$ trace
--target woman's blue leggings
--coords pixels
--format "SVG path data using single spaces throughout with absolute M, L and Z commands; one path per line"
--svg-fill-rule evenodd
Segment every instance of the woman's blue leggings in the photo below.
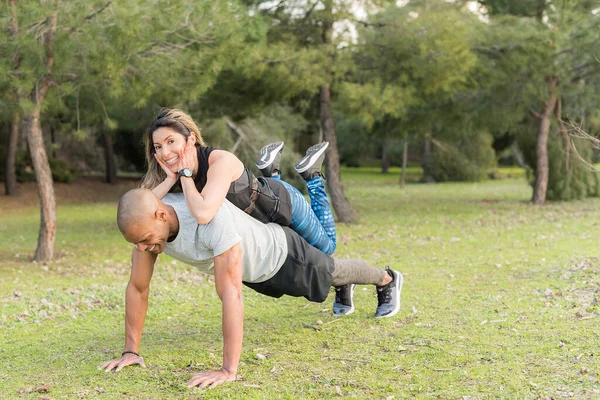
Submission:
M 292 206 L 292 219 L 290 227 L 308 242 L 308 243 L 329 255 L 333 254 L 336 248 L 336 234 L 335 223 L 322 177 L 316 176 L 307 182 L 308 191 L 311 202 L 310 208 L 304 196 L 294 187 L 281 179 L 278 175 L 271 177 L 279 180 L 283 183 L 290 195 Z

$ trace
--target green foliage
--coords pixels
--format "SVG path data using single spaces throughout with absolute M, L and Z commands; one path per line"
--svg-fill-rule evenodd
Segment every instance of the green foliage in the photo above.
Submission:
M 50 157 L 48 160 L 52 171 L 52 178 L 54 182 L 63 183 L 72 183 L 77 173 L 77 169 L 67 161 L 60 159 Z M 35 182 L 36 178 L 35 173 L 31 164 L 31 160 L 28 153 L 17 153 L 17 158 L 15 164 L 17 181 L 21 183 L 28 182 Z
M 466 87 L 469 77 L 469 72 L 476 60 L 474 54 L 470 51 L 469 32 L 474 19 L 449 4 L 440 4 L 436 2 L 435 6 L 426 10 L 420 6 L 391 7 L 372 17 L 369 26 L 361 30 L 361 47 L 355 53 L 357 68 L 355 75 L 355 82 L 346 83 L 342 88 L 343 97 L 349 108 L 370 125 L 386 116 L 397 118 L 402 117 L 410 107 L 443 102 L 456 92 Z
M 340 163 L 349 166 L 356 167 L 360 166 L 362 161 L 366 158 L 370 158 L 375 149 L 374 142 L 370 135 L 366 124 L 360 119 L 347 116 L 341 113 L 336 113 L 336 131 L 338 139 L 338 147 L 340 159 Z
M 50 158 L 49 161 L 52 172 L 53 181 L 63 183 L 72 183 L 76 173 L 76 169 L 65 160 Z
M 15 165 L 16 178 L 18 182 L 35 182 L 36 178 L 32 167 L 30 158 L 28 153 L 18 152 L 16 156 Z
M 498 14 L 502 15 L 509 14 L 519 16 L 535 17 L 540 18 L 548 5 L 546 0 L 517 0 L 519 1 L 511 0 L 480 0 L 479 3 L 486 7 L 489 14 L 493 15 Z
M 495 153 L 492 147 L 493 137 L 490 133 L 482 132 L 473 136 L 467 140 L 463 140 L 452 143 L 443 143 L 437 142 L 433 152 L 433 161 L 430 173 L 436 181 L 444 182 L 449 181 L 480 181 L 489 177 L 494 171 L 496 167 L 496 162 Z

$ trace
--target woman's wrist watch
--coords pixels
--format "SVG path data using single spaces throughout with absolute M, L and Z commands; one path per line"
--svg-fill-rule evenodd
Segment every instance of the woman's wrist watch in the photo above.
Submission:
M 184 177 L 191 178 L 193 174 L 191 169 L 187 168 L 184 168 L 180 170 L 178 174 L 180 177 Z

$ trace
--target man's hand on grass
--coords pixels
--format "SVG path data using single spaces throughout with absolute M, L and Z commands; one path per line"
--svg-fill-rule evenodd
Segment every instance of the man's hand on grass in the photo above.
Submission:
M 134 354 L 126 354 L 119 358 L 114 360 L 108 361 L 99 366 L 98 369 L 107 372 L 111 371 L 111 370 L 115 369 L 115 372 L 119 372 L 123 368 L 129 366 L 135 365 L 139 365 L 144 368 L 146 367 L 145 363 L 142 357 Z
M 224 369 L 213 371 L 204 371 L 196 374 L 190 379 L 188 383 L 188 387 L 192 387 L 197 386 L 201 389 L 207 388 L 213 388 L 225 382 L 240 380 L 241 379 L 237 374 L 233 373 L 233 374 Z

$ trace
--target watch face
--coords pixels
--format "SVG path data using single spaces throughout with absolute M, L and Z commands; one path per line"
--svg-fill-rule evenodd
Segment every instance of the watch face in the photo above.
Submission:
M 179 171 L 179 175 L 185 177 L 192 177 L 192 172 L 189 168 L 185 168 Z

